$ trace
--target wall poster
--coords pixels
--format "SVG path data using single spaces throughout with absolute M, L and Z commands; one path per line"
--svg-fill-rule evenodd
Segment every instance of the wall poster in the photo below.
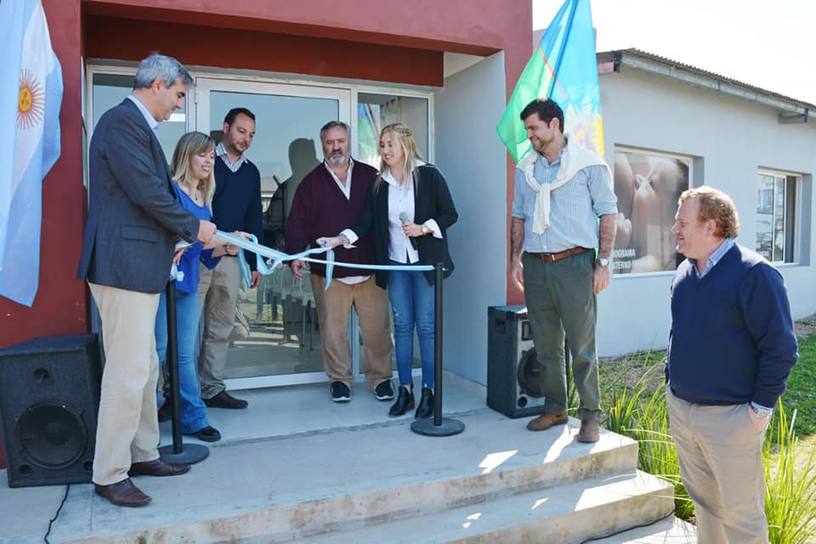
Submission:
M 618 200 L 617 233 L 613 255 L 613 269 L 615 274 L 672 271 L 682 259 L 675 250 L 675 239 L 671 232 L 680 194 L 689 188 L 693 161 L 687 157 L 621 148 L 615 148 L 614 187 Z

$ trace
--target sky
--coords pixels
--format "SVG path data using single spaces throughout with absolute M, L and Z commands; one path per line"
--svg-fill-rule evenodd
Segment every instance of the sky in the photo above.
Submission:
M 597 31 L 597 51 L 607 51 L 634 47 L 816 105 L 816 30 L 813 25 L 816 20 L 816 0 L 591 0 L 593 23 Z M 546 28 L 564 0 L 533 0 L 533 29 Z

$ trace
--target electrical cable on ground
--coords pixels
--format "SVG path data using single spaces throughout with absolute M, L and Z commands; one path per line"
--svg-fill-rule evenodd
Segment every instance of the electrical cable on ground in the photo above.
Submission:
M 53 517 L 49 521 L 47 531 L 43 538 L 45 543 L 46 544 L 51 544 L 48 538 L 51 532 L 53 523 L 57 520 L 64 505 L 67 499 L 69 493 L 70 487 L 69 483 L 66 487 L 64 495 Z

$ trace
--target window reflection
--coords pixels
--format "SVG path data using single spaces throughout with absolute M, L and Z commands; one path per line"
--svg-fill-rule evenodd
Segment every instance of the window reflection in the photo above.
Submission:
M 222 136 L 224 117 L 231 108 L 240 107 L 249 109 L 256 116 L 256 134 L 246 156 L 259 168 L 264 212 L 264 245 L 283 249 L 285 241 L 285 224 L 297 188 L 303 177 L 323 161 L 318 132 L 324 124 L 339 117 L 339 102 L 335 99 L 224 91 L 210 91 L 209 133 L 218 141 Z M 258 289 L 241 289 L 237 311 L 237 321 L 246 324 L 233 337 L 227 357 L 226 377 L 231 378 L 282 375 L 323 371 L 320 343 L 320 328 L 317 322 L 313 296 L 308 271 L 304 271 L 304 280 L 295 279 L 287 266 L 282 266 L 271 275 L 264 277 Z
M 107 111 L 122 102 L 132 91 L 134 74 L 93 74 L 93 81 L 92 103 L 93 109 L 93 126 L 95 127 L 102 115 Z M 173 113 L 169 120 L 159 124 L 158 133 L 158 138 L 169 165 L 176 143 L 186 131 L 186 122 L 187 102 L 186 99 L 184 109 Z
M 359 93 L 358 98 L 357 114 L 358 118 L 358 151 L 356 158 L 375 167 L 379 167 L 378 146 L 378 139 L 380 131 L 386 125 L 399 122 L 404 124 L 411 128 L 421 156 L 428 160 L 428 100 L 424 98 L 398 96 L 383 94 Z

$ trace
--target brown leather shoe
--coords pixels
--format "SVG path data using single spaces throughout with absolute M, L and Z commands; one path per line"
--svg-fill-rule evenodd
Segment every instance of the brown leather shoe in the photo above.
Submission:
M 213 397 L 208 399 L 203 399 L 205 405 L 209 407 L 229 409 L 246 409 L 249 403 L 245 400 L 236 398 L 232 396 L 225 391 L 221 391 Z
M 543 414 L 529 421 L 526 428 L 531 431 L 541 431 L 546 430 L 554 426 L 566 424 L 568 420 L 567 416 L 563 414 L 559 415 L 548 413 L 543 413 Z
M 139 507 L 147 505 L 152 499 L 145 494 L 128 478 L 124 480 L 110 485 L 101 485 L 95 484 L 95 493 L 103 497 L 115 505 L 126 507 Z
M 165 476 L 172 476 L 184 474 L 190 470 L 190 465 L 166 462 L 160 459 L 152 460 L 154 461 L 133 463 L 127 475 L 132 476 L 143 475 L 164 477 Z
M 597 420 L 582 420 L 580 429 L 576 439 L 577 441 L 587 443 L 594 443 L 599 441 L 599 436 L 600 428 Z

